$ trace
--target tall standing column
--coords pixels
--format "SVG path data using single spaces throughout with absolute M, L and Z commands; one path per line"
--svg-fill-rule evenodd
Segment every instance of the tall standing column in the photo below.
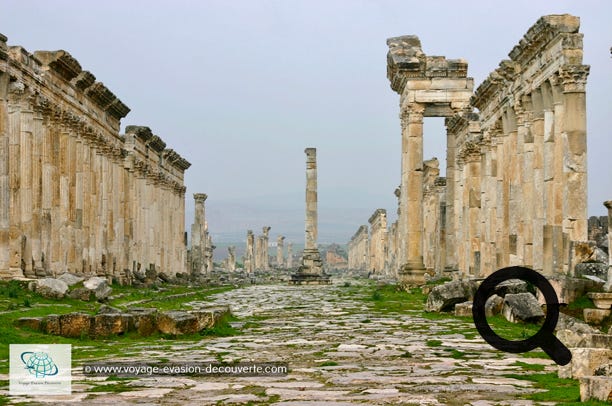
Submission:
M 285 237 L 283 236 L 278 236 L 277 239 L 277 265 L 279 268 L 283 268 L 285 264 L 283 252 L 284 250 L 284 241 Z
M 423 118 L 424 106 L 417 103 L 411 103 L 402 112 L 402 163 L 400 203 L 400 234 L 405 237 L 404 245 L 400 249 L 406 250 L 405 260 L 399 271 L 400 281 L 404 286 L 424 284 L 425 267 L 423 261 Z
M 306 160 L 306 194 L 305 198 L 306 202 L 305 235 L 305 246 L 303 254 L 303 262 L 296 275 L 292 275 L 291 282 L 295 284 L 314 284 L 329 283 L 329 276 L 324 274 L 322 270 L 322 263 L 317 246 L 317 221 L 317 175 L 316 152 L 316 148 L 305 148 Z
M 291 242 L 289 242 L 287 246 L 287 253 L 286 268 L 288 269 L 292 268 L 293 264 L 293 243 Z
M 206 237 L 205 232 L 205 202 L 208 195 L 201 193 L 194 194 L 195 206 L 195 218 L 191 228 L 191 269 L 194 274 L 202 274 L 205 270 L 204 255 L 205 241 Z
M 262 267 L 263 270 L 269 270 L 269 232 L 271 227 L 265 225 L 262 229 L 263 234 L 262 239 L 261 253 Z
M 255 270 L 255 242 L 254 235 L 252 230 L 247 230 L 246 250 L 245 255 L 244 264 L 244 268 L 246 272 L 251 273 Z

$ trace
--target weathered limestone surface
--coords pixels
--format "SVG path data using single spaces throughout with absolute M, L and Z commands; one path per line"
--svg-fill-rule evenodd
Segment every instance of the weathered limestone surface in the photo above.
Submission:
M 285 237 L 283 236 L 278 236 L 277 239 L 277 252 L 276 261 L 277 267 L 282 268 L 285 266 L 284 253 L 284 243 Z
M 203 193 L 194 193 L 195 207 L 195 217 L 191 229 L 191 248 L 189 254 L 189 260 L 191 268 L 191 272 L 193 276 L 202 275 L 211 272 L 213 268 L 212 260 L 214 248 L 211 237 L 208 231 L 208 224 L 206 219 L 205 202 L 208 196 Z
M 398 221 L 388 231 L 388 264 L 393 265 L 403 285 L 423 284 L 425 271 L 470 277 L 485 277 L 497 269 L 513 265 L 530 267 L 548 276 L 572 275 L 578 262 L 573 249 L 578 242 L 587 241 L 586 190 L 586 125 L 585 88 L 590 66 L 582 64 L 582 35 L 579 31 L 579 18 L 566 14 L 544 16 L 535 23 L 494 72 L 473 93 L 473 80 L 467 76 L 467 62 L 424 54 L 417 36 L 403 36 L 388 39 L 387 74 L 392 89 L 400 95 L 400 115 L 402 134 L 401 184 L 398 192 Z M 447 131 L 446 177 L 440 177 L 436 159 L 423 161 L 423 117 L 444 117 Z
M 387 219 L 386 210 L 382 209 L 377 209 L 369 219 L 370 229 L 371 233 L 369 251 L 369 270 L 374 273 L 384 273 L 387 253 Z
M 254 235 L 252 230 L 247 230 L 246 248 L 245 255 L 243 260 L 244 264 L 244 268 L 247 273 L 252 273 L 255 269 L 255 240 Z
M 306 194 L 305 198 L 306 202 L 305 225 L 305 246 L 302 258 L 302 264 L 296 274 L 292 275 L 292 283 L 297 284 L 324 284 L 330 282 L 329 276 L 323 272 L 322 263 L 317 244 L 318 228 L 318 209 L 316 148 L 305 148 L 306 160 Z
M 257 237 L 255 241 L 255 269 L 262 270 L 269 270 L 269 232 L 271 227 L 265 225 L 262 229 L 262 235 Z
M 370 245 L 369 243 L 368 226 L 363 224 L 352 237 L 348 244 L 348 268 L 352 270 L 362 270 L 364 271 L 369 269 L 369 251 Z
M 173 274 L 185 270 L 186 248 L 184 241 L 184 198 L 183 173 L 191 165 L 173 150 L 166 148 L 166 144 L 147 127 L 127 127 L 125 135 L 119 135 L 120 121 L 130 109 L 89 72 L 83 70 L 77 60 L 65 51 L 38 51 L 33 54 L 18 46 L 7 47 L 5 36 L 0 36 L 0 278 L 53 276 L 68 272 L 79 274 L 112 276 L 121 282 L 129 282 L 132 273 L 142 268 Z
M 228 255 L 225 261 L 224 262 L 224 269 L 228 271 L 235 271 L 236 269 L 236 247 L 234 246 L 229 246 L 228 249 Z
M 293 243 L 291 242 L 289 242 L 287 246 L 287 256 L 286 267 L 287 269 L 291 269 L 293 266 Z

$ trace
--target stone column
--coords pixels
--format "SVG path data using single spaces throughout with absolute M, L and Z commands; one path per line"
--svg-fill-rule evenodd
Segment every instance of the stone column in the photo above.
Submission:
M 251 273 L 255 270 L 255 242 L 254 235 L 252 230 L 248 230 L 247 232 L 246 247 L 244 263 L 244 268 L 246 272 Z
M 293 266 L 293 243 L 291 242 L 289 242 L 287 246 L 287 254 L 286 267 L 287 269 L 291 269 Z
M 195 217 L 191 229 L 191 269 L 193 274 L 201 274 L 205 272 L 204 253 L 206 235 L 205 234 L 205 202 L 207 198 L 207 195 L 202 193 L 197 193 L 193 195 L 195 202 Z
M 564 218 L 563 231 L 569 233 L 569 239 L 573 241 L 585 241 L 587 237 L 587 206 L 586 201 L 587 197 L 586 148 L 586 101 L 585 88 L 590 66 L 582 65 L 564 65 L 559 72 L 563 85 L 564 116 L 562 122 L 562 131 L 564 143 L 564 184 L 566 189 L 564 195 L 564 204 L 568 206 L 564 212 Z
M 310 273 L 317 274 L 321 274 L 321 260 L 317 245 L 318 229 L 318 210 L 317 205 L 318 201 L 317 192 L 317 175 L 316 152 L 316 148 L 307 148 L 305 151 L 307 157 L 306 162 L 306 204 L 305 237 L 305 246 L 303 258 L 303 263 L 304 271 Z
M 402 163 L 400 203 L 400 235 L 405 237 L 404 244 L 399 248 L 406 251 L 405 261 L 401 266 L 399 273 L 401 283 L 407 286 L 424 284 L 425 267 L 423 260 L 423 196 L 422 192 L 423 184 L 423 118 L 424 106 L 417 103 L 411 103 L 401 113 L 402 129 Z
M 299 272 L 300 274 L 311 275 L 322 275 L 322 263 L 317 245 L 318 224 L 317 201 L 317 175 L 316 148 L 305 148 L 306 160 L 306 189 L 305 198 L 306 202 L 305 221 L 305 246 L 303 256 L 303 262 Z
M 277 239 L 277 265 L 279 268 L 283 268 L 285 264 L 283 252 L 284 248 L 284 241 L 285 237 L 283 236 L 278 236 Z
M 261 251 L 261 266 L 263 270 L 270 270 L 269 261 L 269 232 L 271 227 L 265 225 L 262 229 L 263 234 L 262 238 Z
M 228 249 L 228 255 L 226 264 L 227 266 L 226 270 L 229 271 L 234 271 L 236 268 L 236 257 L 235 253 L 236 247 L 234 246 L 229 246 Z

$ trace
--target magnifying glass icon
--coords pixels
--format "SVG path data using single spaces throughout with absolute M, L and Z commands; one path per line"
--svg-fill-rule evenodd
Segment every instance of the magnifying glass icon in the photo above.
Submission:
M 559 317 L 559 305 L 557 296 L 553 288 L 546 278 L 534 270 L 519 266 L 513 266 L 498 270 L 484 280 L 476 292 L 473 302 L 472 312 L 475 325 L 479 333 L 488 344 L 499 350 L 512 353 L 519 353 L 526 352 L 539 347 L 553 360 L 560 365 L 567 365 L 571 360 L 572 356 L 569 350 L 553 333 Z M 532 283 L 541 291 L 545 299 L 547 307 L 546 316 L 544 323 L 538 332 L 528 339 L 517 341 L 507 340 L 497 335 L 489 325 L 486 319 L 485 306 L 487 299 L 495 293 L 495 287 L 500 283 L 509 279 L 518 279 Z

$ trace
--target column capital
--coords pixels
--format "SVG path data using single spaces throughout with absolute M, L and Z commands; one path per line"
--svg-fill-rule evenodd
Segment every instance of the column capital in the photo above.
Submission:
M 195 200 L 196 203 L 203 203 L 205 202 L 207 198 L 207 194 L 201 193 L 195 193 L 193 196 Z
M 607 200 L 609 201 L 604 201 L 603 204 L 608 210 L 612 210 L 612 200 Z
M 563 93 L 580 92 L 585 92 L 586 83 L 587 79 L 590 69 L 590 65 L 565 65 L 560 68 L 559 72 L 559 76 L 563 85 Z
M 401 108 L 400 118 L 402 122 L 402 125 L 406 125 L 409 123 L 422 123 L 425 106 L 419 103 L 409 103 Z

